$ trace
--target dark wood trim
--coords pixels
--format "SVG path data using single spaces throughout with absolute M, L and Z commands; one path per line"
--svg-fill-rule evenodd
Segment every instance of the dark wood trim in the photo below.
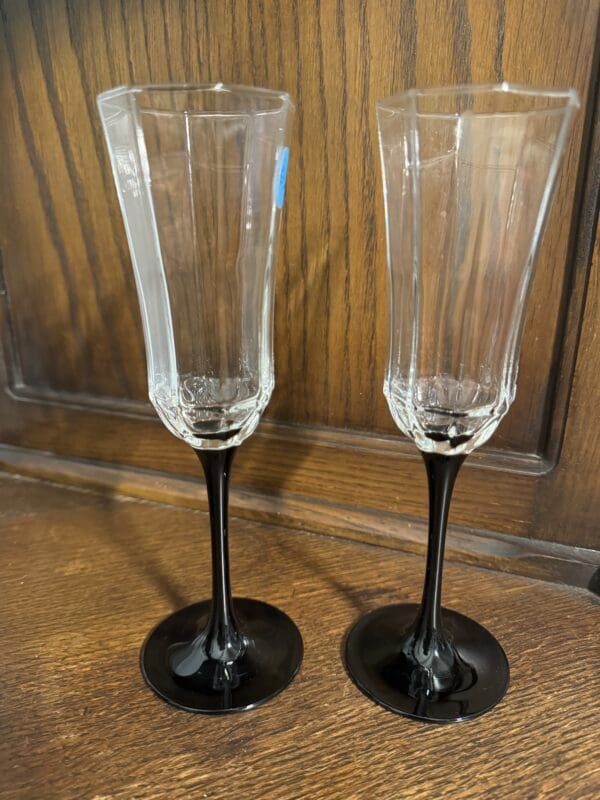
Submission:
M 541 452 L 550 469 L 557 464 L 562 449 L 584 315 L 583 310 L 585 306 L 597 229 L 600 198 L 600 22 L 599 18 L 588 93 L 590 98 L 584 110 L 585 116 L 578 174 L 561 304 L 560 323 L 556 337 L 552 371 L 549 382 L 552 390 L 549 394 L 546 413 L 546 427 L 542 439 Z
M 383 456 L 388 455 L 417 458 L 418 454 L 414 445 L 400 434 L 389 435 L 340 429 L 329 427 L 294 424 L 283 421 L 266 419 L 261 424 L 256 436 L 274 439 L 293 445 L 325 446 L 356 451 L 366 454 Z M 6 391 L 14 401 L 104 413 L 129 418 L 149 419 L 156 416 L 149 402 L 126 399 L 54 391 L 47 388 L 37 388 L 21 384 L 7 387 Z M 477 467 L 502 470 L 537 476 L 545 474 L 551 470 L 553 465 L 538 454 L 486 448 L 470 456 L 470 464 Z
M 289 494 L 271 495 L 235 488 L 235 480 L 230 494 L 231 514 L 238 517 L 299 530 L 369 543 L 408 552 L 421 554 L 425 552 L 427 536 L 426 524 L 421 520 L 401 515 L 373 511 L 353 506 L 323 502 Z M 19 475 L 109 495 L 118 494 L 169 505 L 206 510 L 207 504 L 200 478 L 175 477 L 152 471 L 105 465 L 96 462 L 66 458 L 32 450 L 0 445 L 0 470 Z M 563 545 L 532 539 L 450 526 L 446 548 L 447 559 L 458 562 L 599 592 L 600 551 Z
M 146 419 L 156 416 L 149 401 L 62 391 L 57 391 L 47 387 L 33 387 L 22 382 L 8 383 L 5 388 L 10 397 L 17 402 L 35 403 L 42 406 L 49 405 L 67 409 L 74 409 L 88 410 L 96 412 L 107 412 L 113 415 Z M 7 364 L 7 371 L 10 371 Z

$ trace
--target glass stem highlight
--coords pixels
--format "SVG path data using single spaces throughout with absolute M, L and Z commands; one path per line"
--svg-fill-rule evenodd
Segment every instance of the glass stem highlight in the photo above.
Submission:
M 448 514 L 453 489 L 457 474 L 466 456 L 462 455 L 452 456 L 422 452 L 427 472 L 429 495 L 429 525 L 427 558 L 421 608 L 415 627 L 416 638 L 424 642 L 429 641 L 437 634 L 442 634 L 441 613 L 441 597 L 444 553 Z
M 244 649 L 243 636 L 239 633 L 233 610 L 230 584 L 228 542 L 228 494 L 231 466 L 237 447 L 233 447 L 221 450 L 195 450 L 205 473 L 209 506 L 211 534 L 212 568 L 212 605 L 210 617 L 205 632 L 206 652 L 212 659 L 224 662 L 234 661 Z

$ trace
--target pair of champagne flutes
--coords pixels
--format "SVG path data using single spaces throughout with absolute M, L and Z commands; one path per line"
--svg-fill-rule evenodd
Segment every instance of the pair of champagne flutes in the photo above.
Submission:
M 445 532 L 450 499 L 456 475 L 466 455 L 488 440 L 514 400 L 523 321 L 536 253 L 578 98 L 574 90 L 542 90 L 504 84 L 407 91 L 376 104 L 385 202 L 390 309 L 389 353 L 384 390 L 395 423 L 422 451 L 429 482 L 430 514 L 426 571 L 421 605 L 393 605 L 371 611 L 354 625 L 346 640 L 346 666 L 357 687 L 381 705 L 407 716 L 431 722 L 459 721 L 480 715 L 498 703 L 508 688 L 509 668 L 503 648 L 485 628 L 440 603 Z M 251 709 L 282 691 L 298 672 L 303 654 L 302 636 L 287 614 L 261 601 L 231 597 L 228 562 L 227 511 L 229 477 L 235 449 L 254 431 L 273 391 L 273 286 L 277 238 L 286 182 L 292 102 L 286 93 L 264 89 L 219 84 L 121 87 L 100 94 L 98 101 L 129 244 L 145 336 L 150 400 L 167 429 L 195 449 L 205 473 L 209 501 L 212 555 L 212 598 L 173 613 L 153 630 L 142 648 L 141 665 L 146 682 L 167 702 L 192 712 L 221 713 Z

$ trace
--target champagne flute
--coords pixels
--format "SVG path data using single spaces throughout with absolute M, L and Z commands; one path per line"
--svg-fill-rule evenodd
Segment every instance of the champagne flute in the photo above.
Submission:
M 578 99 L 574 90 L 542 90 L 503 84 L 409 91 L 379 102 L 377 110 L 385 205 L 390 308 L 389 357 L 383 390 L 396 425 L 420 450 L 426 466 L 429 489 L 429 527 L 427 560 L 421 606 L 406 604 L 379 608 L 359 620 L 346 639 L 346 661 L 351 677 L 368 696 L 390 710 L 424 721 L 443 723 L 468 719 L 486 712 L 503 698 L 509 683 L 509 663 L 499 643 L 485 628 L 458 612 L 441 608 L 442 570 L 447 517 L 454 482 L 465 457 L 488 440 L 510 408 L 515 396 L 521 335 L 536 253 Z
M 286 614 L 266 603 L 249 599 L 232 599 L 229 578 L 227 504 L 231 466 L 237 447 L 254 432 L 273 391 L 274 379 L 272 344 L 274 266 L 278 231 L 285 188 L 292 103 L 283 91 L 217 84 L 117 87 L 99 95 L 98 103 L 130 249 L 145 336 L 149 399 L 167 429 L 194 449 L 204 470 L 209 500 L 212 559 L 212 599 L 196 603 L 167 617 L 150 633 L 141 653 L 141 668 L 148 685 L 167 702 L 192 712 L 219 713 L 249 709 L 271 698 L 288 685 L 300 667 L 304 647 L 298 629 Z

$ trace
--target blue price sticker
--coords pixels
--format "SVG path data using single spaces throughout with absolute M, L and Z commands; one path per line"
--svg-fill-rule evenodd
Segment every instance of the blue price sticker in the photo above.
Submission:
M 279 169 L 276 187 L 276 204 L 278 209 L 281 209 L 284 201 L 289 155 L 289 147 L 283 147 L 281 153 L 279 163 Z

